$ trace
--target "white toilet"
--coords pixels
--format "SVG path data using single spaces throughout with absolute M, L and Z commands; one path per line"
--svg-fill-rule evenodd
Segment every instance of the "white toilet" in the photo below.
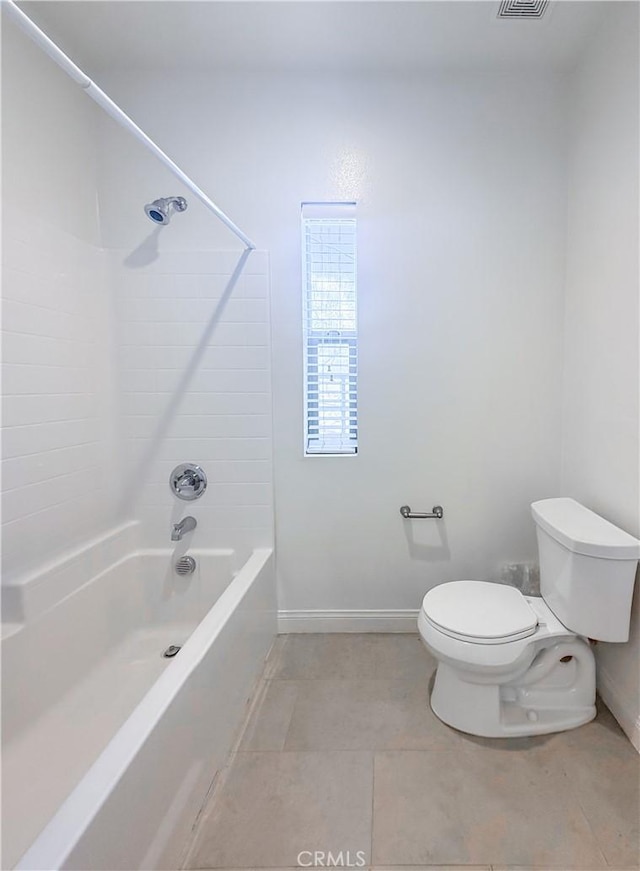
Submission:
M 430 707 L 441 720 L 459 730 L 479 736 L 504 737 L 540 734 L 570 729 L 592 720 L 595 715 L 595 661 L 588 639 L 615 642 L 628 641 L 632 594 L 640 547 L 639 541 L 568 497 L 538 501 L 531 505 L 537 532 L 540 567 L 541 598 L 524 596 L 515 588 L 495 583 L 468 580 L 443 583 L 425 595 L 418 620 L 419 635 L 438 661 Z

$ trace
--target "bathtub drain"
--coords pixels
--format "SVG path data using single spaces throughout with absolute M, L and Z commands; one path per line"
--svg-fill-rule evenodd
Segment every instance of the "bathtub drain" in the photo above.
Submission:
M 182 646 L 175 645 L 171 645 L 163 652 L 163 657 L 167 658 L 171 658 L 175 656 L 180 650 Z

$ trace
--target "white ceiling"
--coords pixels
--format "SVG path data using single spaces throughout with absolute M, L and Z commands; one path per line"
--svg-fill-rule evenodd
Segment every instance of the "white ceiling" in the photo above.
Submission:
M 88 72 L 107 68 L 220 69 L 372 71 L 392 72 L 443 69 L 514 69 L 533 68 L 564 69 L 570 66 L 615 0 L 552 0 L 543 20 L 497 20 L 498 0 L 343 0 L 235 0 L 70 0 L 26 0 L 19 5 Z

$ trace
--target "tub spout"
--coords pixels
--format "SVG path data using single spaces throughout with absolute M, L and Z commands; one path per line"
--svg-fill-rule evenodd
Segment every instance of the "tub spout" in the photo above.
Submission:
M 195 518 L 191 516 L 187 516 L 181 521 L 173 525 L 171 536 L 171 541 L 180 541 L 185 533 L 189 532 L 195 529 L 197 525 L 197 522 Z

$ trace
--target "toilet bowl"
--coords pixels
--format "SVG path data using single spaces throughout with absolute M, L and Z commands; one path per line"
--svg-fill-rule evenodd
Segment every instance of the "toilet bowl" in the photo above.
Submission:
M 442 583 L 425 594 L 418 620 L 418 630 L 424 643 L 438 661 L 431 701 L 433 712 L 446 723 L 466 733 L 488 737 L 510 737 L 548 733 L 574 728 L 595 717 L 595 662 L 589 638 L 624 642 L 628 637 L 632 593 L 640 542 L 571 499 L 549 499 L 531 505 L 537 527 L 541 575 L 541 598 L 525 596 L 513 587 L 482 581 L 467 580 Z
M 590 645 L 562 624 L 541 598 L 525 597 L 515 588 L 479 581 L 462 581 L 441 584 L 425 596 L 418 620 L 419 631 L 424 643 L 439 662 L 431 699 L 432 709 L 441 720 L 462 731 L 487 737 L 500 737 L 539 734 L 572 728 L 587 722 L 595 717 L 595 664 Z M 476 598 L 483 595 L 487 611 L 468 611 L 468 600 Z M 495 635 L 497 620 L 491 620 L 491 607 L 500 615 L 500 636 Z M 446 623 L 437 623 L 434 614 Z

